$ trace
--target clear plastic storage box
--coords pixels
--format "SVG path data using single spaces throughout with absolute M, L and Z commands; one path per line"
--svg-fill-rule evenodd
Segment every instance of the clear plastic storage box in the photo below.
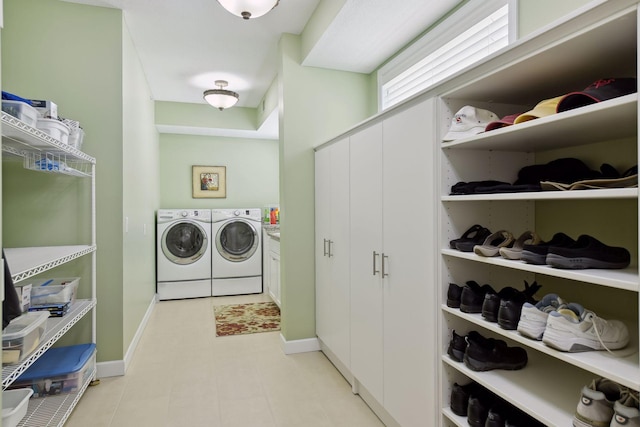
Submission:
M 37 283 L 33 283 L 31 290 L 31 306 L 54 304 L 74 303 L 76 298 L 77 289 L 80 277 L 72 277 L 70 278 L 60 278 L 42 279 Z
M 2 332 L 3 349 L 2 360 L 3 365 L 18 363 L 28 357 L 39 345 L 46 330 L 46 321 L 49 316 L 49 312 L 28 312 L 12 320 Z
M 20 389 L 2 391 L 2 427 L 15 427 L 23 419 L 27 412 L 28 408 L 28 402 L 33 393 L 33 390 L 29 388 L 22 388 Z
M 11 100 L 2 100 L 2 111 L 22 121 L 28 125 L 34 127 L 36 127 L 39 114 L 37 110 L 33 107 L 29 105 L 24 102 Z
M 50 348 L 21 375 L 16 380 L 10 387 L 13 388 L 27 387 L 33 390 L 33 398 L 69 393 L 78 391 L 94 372 L 96 364 L 96 347 L 94 343 L 88 343 L 63 347 Z

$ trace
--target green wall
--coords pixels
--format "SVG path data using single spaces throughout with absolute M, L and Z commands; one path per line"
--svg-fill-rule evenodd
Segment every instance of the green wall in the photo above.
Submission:
M 154 212 L 158 204 L 158 193 L 154 186 L 140 186 L 140 182 L 157 182 L 158 143 L 153 121 L 153 106 L 140 64 L 123 22 L 122 12 L 116 9 L 87 6 L 53 0 L 5 0 L 2 42 L 2 89 L 30 98 L 54 100 L 58 105 L 59 115 L 80 121 L 86 135 L 82 150 L 96 158 L 97 262 L 97 331 L 98 361 L 122 360 L 155 292 L 155 273 Z M 24 171 L 19 164 L 7 163 L 3 171 L 3 229 L 12 231 L 3 235 L 3 244 L 9 246 L 58 245 L 90 242 L 90 180 Z M 49 277 L 76 274 L 83 276 L 84 285 L 80 291 L 80 297 L 89 297 L 90 257 L 85 257 L 46 273 Z M 89 340 L 90 318 L 85 318 L 60 341 Z M 132 233 L 124 233 L 124 216 L 129 216 Z M 146 223 L 146 235 L 141 231 Z
M 278 176 L 279 172 L 278 155 L 278 141 L 189 135 L 161 134 L 159 163 L 160 175 L 156 185 L 160 192 L 160 208 L 261 208 L 265 205 L 278 203 L 279 199 Z M 223 199 L 192 199 L 192 169 L 193 165 L 218 166 L 226 166 L 227 197 Z
M 518 38 L 521 38 L 541 28 L 566 15 L 591 2 L 591 0 L 565 0 L 561 1 L 555 0 L 518 0 Z
M 283 34 L 279 46 L 279 77 L 280 181 L 281 235 L 282 335 L 288 341 L 315 337 L 314 196 L 314 147 L 355 125 L 372 114 L 369 90 L 369 79 L 368 75 L 301 66 L 301 43 L 299 35 Z

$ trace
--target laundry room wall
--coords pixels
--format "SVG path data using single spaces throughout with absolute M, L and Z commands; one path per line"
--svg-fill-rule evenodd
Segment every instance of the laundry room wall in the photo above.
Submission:
M 279 202 L 279 177 L 278 140 L 270 140 L 171 134 L 160 134 L 160 208 L 262 208 L 262 206 Z M 214 166 L 226 166 L 227 198 L 196 199 L 192 197 L 192 169 L 193 165 Z

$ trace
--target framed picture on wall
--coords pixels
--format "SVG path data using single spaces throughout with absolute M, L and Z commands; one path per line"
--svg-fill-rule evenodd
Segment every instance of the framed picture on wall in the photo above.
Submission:
M 193 198 L 226 198 L 226 166 L 193 166 L 192 168 L 192 178 Z

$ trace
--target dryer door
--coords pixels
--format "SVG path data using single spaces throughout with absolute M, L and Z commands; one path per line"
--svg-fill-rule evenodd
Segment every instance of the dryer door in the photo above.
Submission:
M 186 265 L 194 263 L 200 259 L 206 252 L 208 245 L 208 238 L 206 232 L 198 223 L 187 221 L 183 221 L 174 224 L 167 228 L 163 234 L 161 239 L 163 253 L 171 262 L 182 265 Z
M 220 255 L 227 260 L 233 262 L 241 262 L 251 257 L 257 250 L 259 243 L 259 238 L 255 227 L 249 222 L 240 219 L 230 221 L 221 227 L 216 236 L 216 246 Z

